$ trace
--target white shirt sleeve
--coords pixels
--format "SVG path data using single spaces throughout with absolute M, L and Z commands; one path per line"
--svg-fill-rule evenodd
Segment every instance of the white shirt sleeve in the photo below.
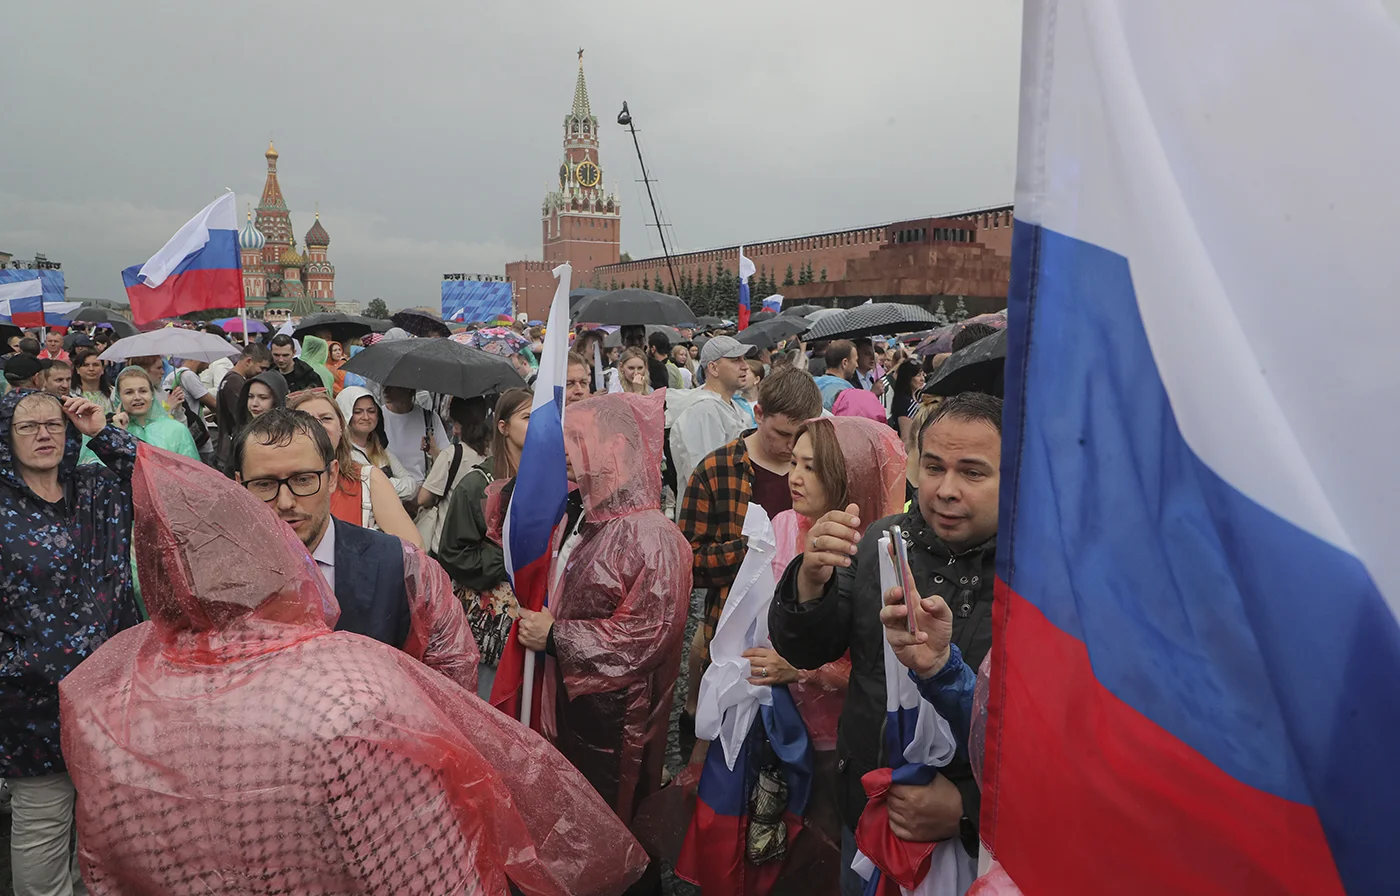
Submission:
M 389 464 L 392 475 L 389 478 L 395 492 L 401 500 L 415 499 L 417 494 L 420 483 L 413 475 L 392 452 L 388 452 Z
M 210 393 L 198 375 L 188 368 L 181 368 L 179 373 L 180 383 L 189 399 L 196 403 Z
M 448 489 L 447 479 L 454 453 L 454 450 L 445 450 L 437 456 L 423 484 L 423 488 L 440 498 L 446 494 Z M 466 459 L 464 455 L 464 464 Z
M 671 439 L 672 459 L 675 463 L 678 489 L 683 489 L 694 469 L 705 456 L 730 440 L 724 415 L 717 402 L 705 401 L 696 404 L 686 410 L 673 426 Z

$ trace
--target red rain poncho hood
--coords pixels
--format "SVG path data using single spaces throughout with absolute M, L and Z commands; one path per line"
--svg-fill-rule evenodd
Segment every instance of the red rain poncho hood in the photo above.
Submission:
M 360 636 L 330 630 L 340 609 L 294 532 L 247 492 L 200 464 L 143 445 L 134 482 L 137 559 L 152 620 L 110 640 L 61 684 L 63 746 L 76 787 L 83 874 L 92 893 L 294 892 L 299 894 L 506 893 L 508 879 L 527 894 L 620 893 L 645 867 L 645 854 L 583 778 L 549 744 L 402 652 Z

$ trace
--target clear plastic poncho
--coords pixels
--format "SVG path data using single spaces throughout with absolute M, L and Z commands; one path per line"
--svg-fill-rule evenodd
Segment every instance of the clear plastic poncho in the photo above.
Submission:
M 299 894 L 508 893 L 508 880 L 526 894 L 619 894 L 646 867 L 645 853 L 584 779 L 545 741 L 399 650 L 356 635 L 331 631 L 339 612 L 335 598 L 292 530 L 243 489 L 198 463 L 142 445 L 134 483 L 137 553 L 152 619 L 113 638 L 67 677 L 60 688 L 64 754 L 79 794 L 77 814 L 83 875 L 93 894 L 295 893 Z
M 588 778 L 623 819 L 630 822 L 641 800 L 660 785 L 674 683 L 678 675 L 691 587 L 692 552 L 684 535 L 660 510 L 665 389 L 646 396 L 623 394 L 596 395 L 567 409 L 564 431 L 566 449 L 584 504 L 584 527 L 570 555 L 553 605 L 555 654 L 544 697 L 545 715 L 553 720 L 556 745 Z

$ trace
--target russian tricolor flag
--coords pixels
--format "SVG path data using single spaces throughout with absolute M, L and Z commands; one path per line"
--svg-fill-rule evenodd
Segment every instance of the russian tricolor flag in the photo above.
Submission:
M 962 896 L 975 877 L 975 864 L 957 837 L 940 843 L 904 841 L 896 837 L 890 829 L 887 796 L 892 785 L 926 786 L 955 757 L 956 740 L 947 721 L 920 695 L 917 685 L 898 661 L 888 641 L 883 646 L 887 713 L 884 729 L 885 749 L 890 766 L 867 773 L 861 780 L 869 798 L 855 833 L 858 852 L 852 867 L 866 881 L 865 896 Z M 877 552 L 882 593 L 900 582 L 890 552 L 890 534 L 881 536 Z
M 235 197 L 230 191 L 219 197 L 188 222 L 145 264 L 124 269 L 122 277 L 136 324 L 202 310 L 245 307 L 237 232 Z
M 41 327 L 46 326 L 44 311 L 43 288 L 38 271 L 33 271 L 33 277 L 0 284 L 0 316 L 7 316 L 11 323 L 18 327 Z
M 777 313 L 781 311 L 784 296 L 780 294 L 774 294 L 769 296 L 762 301 L 762 310 Z
M 749 280 L 756 272 L 756 265 L 743 254 L 743 246 L 739 250 L 739 291 L 737 329 L 744 330 L 748 325 L 751 313 Z
M 1025 4 L 1019 163 L 1006 381 L 994 659 L 981 833 L 1024 893 L 1319 894 L 1396 892 L 1395 841 L 1400 829 L 1400 552 L 1396 548 L 1400 301 L 1400 256 L 1387 210 L 1400 205 L 1399 28 L 1380 3 L 1358 0 L 1309 3 L 1254 0 L 1031 0 Z
M 569 325 L 569 288 L 572 277 L 572 266 L 566 262 L 552 270 L 559 283 L 551 307 L 531 408 L 531 415 L 519 467 L 503 527 L 504 559 L 519 605 L 537 612 L 546 607 L 555 528 L 565 514 L 568 492 L 567 463 L 563 433 L 564 397 L 567 369 Z M 492 704 L 513 717 L 519 718 L 527 705 L 534 704 L 527 723 L 537 718 L 539 702 L 536 698 L 532 675 L 539 658 L 520 644 L 513 625 L 500 661 L 491 696 Z

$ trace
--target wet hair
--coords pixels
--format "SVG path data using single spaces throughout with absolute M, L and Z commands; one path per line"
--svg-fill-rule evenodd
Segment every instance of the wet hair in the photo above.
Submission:
M 825 351 L 825 361 L 829 370 L 837 370 L 852 354 L 856 348 L 852 341 L 843 339 L 834 341 L 828 345 Z
M 271 364 L 272 361 L 271 354 L 267 347 L 259 343 L 252 342 L 245 346 L 241 353 L 241 357 L 251 360 L 256 363 L 262 363 Z
M 781 415 L 793 421 L 806 421 L 821 414 L 823 404 L 821 392 L 810 373 L 797 367 L 785 367 L 773 371 L 760 382 L 757 404 L 764 416 Z
M 517 471 L 512 469 L 508 456 L 509 452 L 506 435 L 499 427 L 500 422 L 507 422 L 518 412 L 521 407 L 529 405 L 533 399 L 533 395 L 528 389 L 512 389 L 502 394 L 496 404 L 494 419 L 495 423 L 492 440 L 492 452 L 494 463 L 494 477 L 499 478 L 513 477 Z
M 319 420 L 302 411 L 283 408 L 275 408 L 252 420 L 236 434 L 233 444 L 233 469 L 241 474 L 246 444 L 252 439 L 259 444 L 280 448 L 288 447 L 298 435 L 305 436 L 312 440 L 324 464 L 328 466 L 335 458 L 336 450 Z
M 492 409 L 486 397 L 476 397 L 469 399 L 452 397 L 447 415 L 461 428 L 461 441 L 478 454 L 484 454 L 491 448 L 493 425 Z
M 954 336 L 951 350 L 955 352 L 973 343 L 996 333 L 996 328 L 984 323 L 977 322 L 966 325 Z
M 972 422 L 983 422 L 993 427 L 1000 436 L 1002 429 L 1002 417 L 1003 399 L 980 392 L 965 392 L 947 398 L 933 413 L 928 416 L 919 430 L 918 445 L 922 446 L 926 432 L 937 422 L 946 418 Z
M 280 347 L 295 346 L 294 340 L 286 334 L 276 334 L 270 341 L 270 345 Z
M 797 431 L 797 438 L 807 435 L 812 443 L 814 472 L 821 482 L 826 495 L 828 505 L 821 513 L 836 509 L 844 509 L 847 504 L 848 483 L 845 458 L 841 450 L 834 424 L 827 418 L 819 418 L 806 421 Z
M 119 372 L 116 378 L 114 386 L 117 391 L 120 392 L 121 384 L 124 380 L 136 377 L 142 377 L 154 393 L 155 386 L 147 370 L 137 365 L 130 365 Z

